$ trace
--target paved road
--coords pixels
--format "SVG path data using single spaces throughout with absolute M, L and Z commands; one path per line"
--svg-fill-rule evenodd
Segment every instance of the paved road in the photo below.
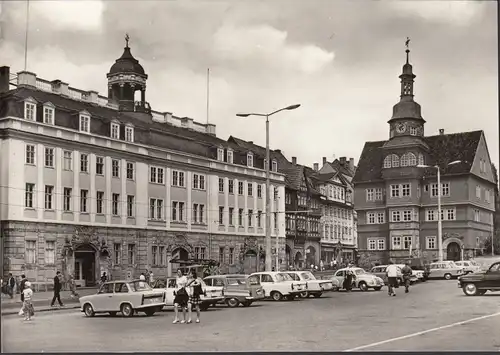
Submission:
M 173 314 L 170 310 L 153 317 L 137 316 L 131 319 L 102 316 L 87 318 L 77 311 L 67 311 L 40 313 L 33 322 L 23 322 L 18 316 L 4 316 L 2 327 L 3 351 L 10 352 L 70 351 L 74 352 L 127 351 L 268 351 L 276 350 L 329 351 L 361 350 L 366 351 L 401 350 L 471 350 L 500 351 L 500 339 L 497 334 L 500 327 L 500 293 L 490 294 L 480 297 L 466 297 L 456 286 L 456 281 L 430 281 L 415 286 L 409 294 L 402 293 L 400 288 L 397 297 L 388 297 L 386 292 L 372 292 L 334 293 L 322 298 L 286 302 L 262 302 L 249 308 L 228 309 L 221 307 L 203 313 L 201 324 L 172 324 Z

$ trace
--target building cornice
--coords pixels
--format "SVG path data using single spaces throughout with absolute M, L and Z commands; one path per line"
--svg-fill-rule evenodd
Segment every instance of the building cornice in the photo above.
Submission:
M 437 200 L 436 203 L 416 204 L 414 203 L 389 205 L 369 207 L 357 208 L 354 210 L 357 212 L 377 210 L 383 210 L 393 208 L 417 207 L 422 208 L 426 208 L 433 207 L 437 208 Z M 440 206 L 451 206 L 464 205 L 468 205 L 476 207 L 493 212 L 496 210 L 493 208 L 489 208 L 479 204 L 472 202 L 468 201 L 466 202 L 442 202 Z

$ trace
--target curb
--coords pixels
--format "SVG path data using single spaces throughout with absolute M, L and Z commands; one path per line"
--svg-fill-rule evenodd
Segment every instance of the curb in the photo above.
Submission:
M 35 315 L 39 312 L 51 312 L 67 310 L 75 309 L 79 309 L 81 305 L 73 305 L 71 306 L 59 307 L 47 308 L 35 309 Z M 12 310 L 6 310 L 1 312 L 1 316 L 12 315 L 18 315 L 19 311 L 19 309 L 15 310 L 14 309 Z

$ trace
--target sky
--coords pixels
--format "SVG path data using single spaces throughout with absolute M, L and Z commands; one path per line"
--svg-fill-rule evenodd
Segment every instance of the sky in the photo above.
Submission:
M 207 68 L 210 68 L 209 121 L 217 125 L 217 135 L 225 140 L 231 135 L 265 146 L 265 122 L 259 118 L 238 118 L 235 113 L 248 112 L 267 113 L 292 104 L 301 104 L 300 108 L 272 116 L 270 126 L 270 144 L 272 149 L 281 149 L 287 158 L 297 157 L 298 163 L 311 166 L 326 157 L 330 160 L 344 156 L 358 161 L 365 141 L 387 140 L 389 135 L 388 121 L 400 94 L 399 78 L 405 59 L 405 39 L 410 36 L 410 58 L 415 74 L 415 100 L 422 105 L 422 114 L 426 122 L 426 135 L 435 135 L 441 127 L 448 133 L 484 129 L 492 162 L 498 166 L 498 71 L 497 6 L 495 1 L 405 1 L 333 0 L 131 1 L 85 1 L 30 1 L 30 13 L 27 69 L 48 80 L 60 79 L 79 89 L 99 91 L 104 96 L 107 92 L 106 73 L 123 51 L 125 33 L 129 34 L 132 54 L 140 61 L 148 75 L 146 98 L 154 110 L 190 117 L 205 124 L 207 118 Z M 0 2 L 0 65 L 10 65 L 12 73 L 23 70 L 26 17 L 26 1 Z

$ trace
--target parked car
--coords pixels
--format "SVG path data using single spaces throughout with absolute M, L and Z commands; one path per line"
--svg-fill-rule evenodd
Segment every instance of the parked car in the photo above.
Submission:
M 465 275 L 466 275 L 470 273 L 478 272 L 482 270 L 482 265 L 473 260 L 468 260 L 466 261 L 459 261 L 455 262 L 456 265 L 463 268 L 463 271 Z
M 111 281 L 103 283 L 96 294 L 84 296 L 79 299 L 81 310 L 88 317 L 92 317 L 98 313 L 108 313 L 113 317 L 120 311 L 124 317 L 129 317 L 133 316 L 135 312 L 144 312 L 147 316 L 151 316 L 155 313 L 161 311 L 166 302 L 166 293 L 158 290 L 154 290 L 145 282 L 138 279 L 133 281 Z
M 210 286 L 206 285 L 204 281 L 202 281 L 202 288 L 206 291 L 206 295 L 200 295 L 200 311 L 206 311 L 210 306 L 214 306 L 224 300 L 224 292 L 223 287 L 218 287 Z M 166 306 L 174 306 L 174 292 L 177 288 L 175 276 L 170 278 L 160 278 L 156 279 L 152 285 L 154 289 L 161 289 L 165 290 L 166 294 Z
M 423 272 L 419 270 L 413 270 L 412 268 L 412 274 L 410 278 L 410 283 L 413 284 L 423 278 Z M 402 270 L 405 266 L 405 264 L 396 264 L 396 265 L 399 269 L 402 275 Z
M 230 307 L 238 307 L 240 304 L 246 307 L 250 306 L 254 302 L 260 299 L 264 299 L 265 297 L 264 288 L 260 285 L 258 276 L 238 275 L 215 275 L 204 278 L 204 281 L 207 286 L 223 287 L 224 293 L 224 298 L 223 302 L 227 304 Z
M 384 280 L 381 278 L 371 273 L 366 272 L 363 268 L 351 268 L 355 275 L 355 279 L 353 280 L 354 288 L 358 288 L 362 291 L 367 291 L 371 288 L 377 291 L 380 291 L 384 285 Z M 336 271 L 333 277 L 339 281 L 340 285 L 343 285 L 343 282 L 346 275 L 347 268 L 343 268 Z
M 458 277 L 458 287 L 462 289 L 465 295 L 469 296 L 484 295 L 488 291 L 494 292 L 496 291 L 500 291 L 500 262 L 496 262 L 491 265 L 486 271 L 479 271 Z
M 386 271 L 388 265 L 380 265 L 373 267 L 370 271 L 370 273 L 382 279 L 383 280 L 385 285 L 388 285 L 388 279 Z M 402 274 L 400 269 L 398 269 L 398 274 L 397 278 L 398 284 L 402 284 Z
M 411 268 L 416 271 L 420 271 L 422 276 L 420 279 L 420 281 L 424 282 L 428 280 L 430 276 L 430 272 L 429 265 L 422 265 L 420 266 L 412 265 Z
M 429 265 L 430 273 L 431 273 L 430 277 L 435 278 L 443 278 L 447 280 L 463 275 L 463 268 L 458 266 L 452 261 L 443 261 L 441 262 L 434 262 Z
M 290 275 L 293 280 L 301 282 L 305 282 L 306 286 L 305 287 L 306 290 L 301 293 L 299 297 L 306 298 L 312 296 L 319 298 L 324 292 L 331 291 L 338 291 L 337 281 L 334 286 L 333 280 L 319 280 L 309 271 L 287 271 L 286 273 Z
M 265 293 L 266 298 L 269 297 L 276 301 L 279 301 L 285 298 L 289 300 L 293 300 L 297 296 L 303 291 L 305 290 L 305 282 L 296 282 L 291 278 L 289 274 L 282 272 L 258 272 L 250 275 L 251 276 L 257 276 L 260 284 L 263 288 Z

